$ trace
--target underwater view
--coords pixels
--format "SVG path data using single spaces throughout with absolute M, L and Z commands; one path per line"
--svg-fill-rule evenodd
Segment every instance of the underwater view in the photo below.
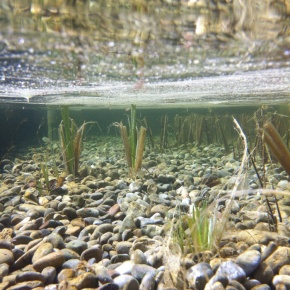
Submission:
M 0 4 L 0 284 L 0 290 L 91 290 L 183 290 L 187 289 L 204 290 L 247 290 L 290 289 L 290 94 L 290 1 L 286 0 L 106 0 L 2 0 Z

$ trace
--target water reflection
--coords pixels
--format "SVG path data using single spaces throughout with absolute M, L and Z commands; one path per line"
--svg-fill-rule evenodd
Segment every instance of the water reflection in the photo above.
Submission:
M 257 0 L 157 0 L 153 1 L 137 0 L 102 1 L 84 0 L 2 0 L 0 6 L 0 56 L 3 66 L 0 70 L 2 85 L 34 89 L 53 86 L 64 87 L 70 85 L 92 86 L 118 82 L 129 82 L 137 89 L 142 89 L 146 84 L 161 81 L 176 81 L 192 79 L 199 77 L 220 76 L 250 71 L 287 68 L 290 63 L 289 26 L 290 0 L 261 1 Z

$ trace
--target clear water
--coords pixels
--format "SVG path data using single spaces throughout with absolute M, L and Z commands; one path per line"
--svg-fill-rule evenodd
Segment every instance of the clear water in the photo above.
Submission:
M 75 118 L 80 125 L 83 121 L 96 121 L 102 127 L 102 132 L 106 132 L 112 123 L 127 119 L 128 109 L 132 103 L 136 104 L 141 116 L 147 117 L 154 132 L 159 133 L 161 117 L 167 114 L 171 116 L 193 112 L 204 114 L 218 112 L 222 115 L 236 115 L 241 112 L 251 114 L 260 107 L 266 106 L 285 115 L 289 115 L 290 63 L 290 46 L 289 27 L 290 1 L 284 1 L 208 0 L 177 0 L 155 1 L 136 0 L 102 1 L 85 0 L 71 1 L 3 0 L 0 4 L 0 87 L 1 151 L 5 152 L 12 138 L 15 144 L 32 140 L 38 144 L 42 136 L 47 136 L 47 110 L 52 107 L 56 110 L 55 127 L 60 123 L 59 106 L 70 105 Z

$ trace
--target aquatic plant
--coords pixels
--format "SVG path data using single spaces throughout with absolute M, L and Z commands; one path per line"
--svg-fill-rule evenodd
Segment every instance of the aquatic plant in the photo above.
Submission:
M 160 151 L 163 152 L 164 150 L 164 149 L 168 148 L 168 126 L 169 120 L 168 122 L 168 117 L 169 116 L 165 115 L 161 118 L 161 125 L 160 142 Z
M 283 140 L 276 129 L 271 122 L 266 122 L 268 123 L 265 123 L 262 130 L 261 131 L 263 134 L 264 139 L 267 145 L 275 157 L 290 177 L 290 153 L 288 149 L 284 143 Z
M 216 223 L 216 217 L 210 214 L 208 208 L 207 202 L 203 202 L 198 206 L 193 205 L 192 213 L 184 215 L 177 223 L 173 232 L 173 239 L 180 247 L 183 254 L 192 253 L 196 254 L 205 251 L 209 250 L 213 250 L 218 243 L 217 238 L 220 235 L 216 235 L 215 232 L 217 230 Z
M 83 124 L 79 129 L 72 118 L 69 117 L 69 106 L 63 106 L 61 112 L 62 116 L 62 120 L 59 126 L 59 134 L 60 144 L 62 151 L 63 159 L 65 164 L 66 170 L 68 174 L 73 174 L 74 177 L 78 175 L 79 163 L 82 146 L 82 142 L 83 138 L 84 130 L 87 123 L 83 123 Z
M 142 126 L 137 131 L 136 120 L 136 105 L 131 104 L 131 117 L 128 121 L 129 127 L 129 136 L 128 134 L 127 127 L 121 122 L 113 124 L 120 128 L 121 137 L 124 145 L 125 152 L 129 175 L 135 176 L 141 168 L 142 164 L 143 157 L 143 153 L 145 146 L 146 132 L 146 128 Z

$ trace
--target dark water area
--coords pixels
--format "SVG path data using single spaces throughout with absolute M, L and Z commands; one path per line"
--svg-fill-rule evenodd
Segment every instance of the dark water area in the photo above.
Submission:
M 196 116 L 196 119 L 189 120 L 193 126 L 200 120 L 207 120 L 203 128 L 204 134 L 216 135 L 220 122 L 227 132 L 229 134 L 234 132 L 233 117 L 237 119 L 241 123 L 243 128 L 249 135 L 249 139 L 255 137 L 257 126 L 255 116 L 261 114 L 265 114 L 265 119 L 270 120 L 277 118 L 275 117 L 285 118 L 287 125 L 289 117 L 289 109 L 288 104 L 277 106 L 247 106 L 225 107 L 184 108 L 152 109 L 137 108 L 137 118 L 138 126 L 143 125 L 149 128 L 153 136 L 159 141 L 164 125 L 163 120 L 166 115 L 166 131 L 170 138 L 176 140 L 171 142 L 171 146 L 175 146 L 178 141 L 178 136 L 180 128 L 177 128 L 177 118 L 184 120 L 191 117 Z M 14 105 L 2 105 L 0 109 L 0 127 L 1 141 L 0 154 L 1 158 L 11 156 L 15 156 L 20 152 L 30 147 L 40 147 L 45 145 L 43 138 L 48 137 L 55 141 L 59 140 L 58 128 L 62 120 L 61 111 L 63 106 Z M 130 118 L 130 107 L 118 109 L 100 109 L 96 107 L 72 107 L 68 110 L 71 117 L 79 128 L 83 123 L 88 122 L 86 127 L 84 140 L 88 141 L 98 138 L 113 136 L 114 137 L 120 137 L 119 128 L 115 125 L 121 122 L 127 125 Z M 211 137 L 202 137 L 205 144 L 211 141 L 217 143 L 222 142 L 221 138 Z M 282 128 L 283 136 L 288 136 L 288 129 Z M 188 136 L 188 141 L 193 143 L 197 141 L 192 137 Z M 184 135 L 190 135 L 189 131 L 185 131 Z M 186 136 L 185 139 L 178 144 L 186 143 Z

